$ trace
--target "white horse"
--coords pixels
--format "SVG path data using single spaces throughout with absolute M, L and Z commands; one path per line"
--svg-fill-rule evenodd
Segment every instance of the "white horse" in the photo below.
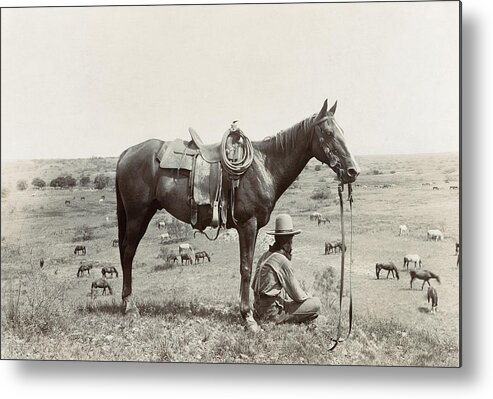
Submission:
M 403 269 L 404 268 L 410 269 L 409 268 L 409 263 L 413 262 L 415 268 L 417 267 L 422 268 L 422 262 L 420 256 L 417 254 L 409 254 L 404 257 Z
M 166 241 L 170 239 L 170 236 L 168 232 L 161 234 L 160 237 L 161 243 L 165 243 Z
M 427 240 L 432 240 L 436 241 L 443 240 L 444 236 L 442 232 L 440 230 L 436 229 L 431 229 L 433 230 L 428 230 L 427 235 Z
M 310 221 L 318 221 L 321 217 L 322 219 L 322 217 L 321 213 L 317 212 L 314 212 L 310 214 Z
M 399 226 L 399 236 L 405 235 L 409 235 L 409 231 L 407 226 L 403 224 Z

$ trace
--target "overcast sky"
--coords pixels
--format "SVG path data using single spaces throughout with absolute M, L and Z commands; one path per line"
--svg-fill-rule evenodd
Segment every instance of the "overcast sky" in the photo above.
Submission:
M 318 111 L 326 97 L 332 103 L 338 99 L 336 117 L 354 154 L 457 152 L 459 148 L 459 2 L 306 4 L 61 8 L 2 9 L 1 32 L 1 159 L 68 158 L 99 156 L 117 156 L 128 147 L 150 138 L 172 139 L 189 137 L 187 127 L 192 126 L 209 142 L 218 141 L 235 118 L 247 136 L 257 140 L 286 128 Z

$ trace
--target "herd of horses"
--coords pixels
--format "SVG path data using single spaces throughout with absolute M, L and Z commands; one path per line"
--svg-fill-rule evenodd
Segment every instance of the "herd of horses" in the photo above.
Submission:
M 425 283 L 429 285 L 427 294 L 428 304 L 431 300 L 431 308 L 430 313 L 436 313 L 438 310 L 438 294 L 436 288 L 430 284 L 430 280 L 435 280 L 440 284 L 440 277 L 436 274 L 428 270 L 422 270 L 423 262 L 418 254 L 409 254 L 404 256 L 403 269 L 407 272 L 409 272 L 410 280 L 410 289 L 413 290 L 413 282 L 416 280 L 422 280 L 423 282 L 421 288 L 423 291 Z M 399 280 L 399 272 L 394 262 L 388 262 L 386 263 L 376 263 L 375 268 L 376 274 L 376 278 L 379 279 L 381 270 L 387 270 L 387 280 L 392 273 L 392 278 Z M 432 239 L 436 241 L 435 236 L 438 234 L 443 240 L 443 234 L 437 230 L 428 231 L 427 239 Z M 455 254 L 457 257 L 457 264 L 459 265 L 460 242 L 455 242 Z M 414 269 L 409 270 L 409 266 L 412 262 L 414 265 Z

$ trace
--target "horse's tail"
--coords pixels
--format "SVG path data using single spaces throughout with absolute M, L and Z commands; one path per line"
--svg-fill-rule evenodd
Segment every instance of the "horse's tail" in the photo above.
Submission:
M 119 248 L 121 265 L 123 268 L 124 253 L 124 249 L 123 242 L 125 238 L 126 230 L 126 225 L 127 221 L 125 209 L 119 188 L 118 181 L 118 166 L 117 168 L 117 173 L 115 181 L 115 186 L 117 205 L 118 234 Z

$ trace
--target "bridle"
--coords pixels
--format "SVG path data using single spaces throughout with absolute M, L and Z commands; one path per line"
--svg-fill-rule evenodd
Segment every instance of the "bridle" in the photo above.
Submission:
M 346 243 L 345 236 L 344 211 L 344 202 L 342 194 L 344 191 L 344 184 L 342 181 L 343 173 L 340 158 L 336 155 L 335 150 L 331 145 L 330 140 L 327 140 L 319 125 L 328 120 L 328 115 L 314 122 L 313 126 L 319 142 L 328 159 L 330 167 L 337 170 L 340 182 L 338 186 L 338 193 L 340 208 L 341 232 L 341 260 L 340 279 L 339 302 L 339 317 L 337 331 L 337 337 L 332 345 L 328 350 L 330 351 L 334 350 L 340 341 L 342 334 L 341 330 L 342 314 L 342 303 L 344 288 L 345 260 Z M 347 199 L 350 205 L 350 225 L 349 282 L 349 328 L 345 339 L 349 338 L 352 328 L 352 317 L 353 313 L 352 298 L 352 281 L 351 277 L 352 255 L 353 228 L 352 219 L 352 206 L 353 202 L 352 191 L 352 185 L 348 182 L 348 195 Z
M 328 135 L 323 133 L 321 127 L 320 129 L 320 124 L 328 120 L 329 119 L 328 115 L 314 122 L 313 128 L 315 129 L 315 133 L 322 148 L 329 161 L 328 164 L 331 168 L 336 168 L 338 171 L 338 176 L 341 181 L 342 177 L 342 165 L 340 159 L 336 154 L 335 148 L 332 148 L 330 141 L 325 136 Z

